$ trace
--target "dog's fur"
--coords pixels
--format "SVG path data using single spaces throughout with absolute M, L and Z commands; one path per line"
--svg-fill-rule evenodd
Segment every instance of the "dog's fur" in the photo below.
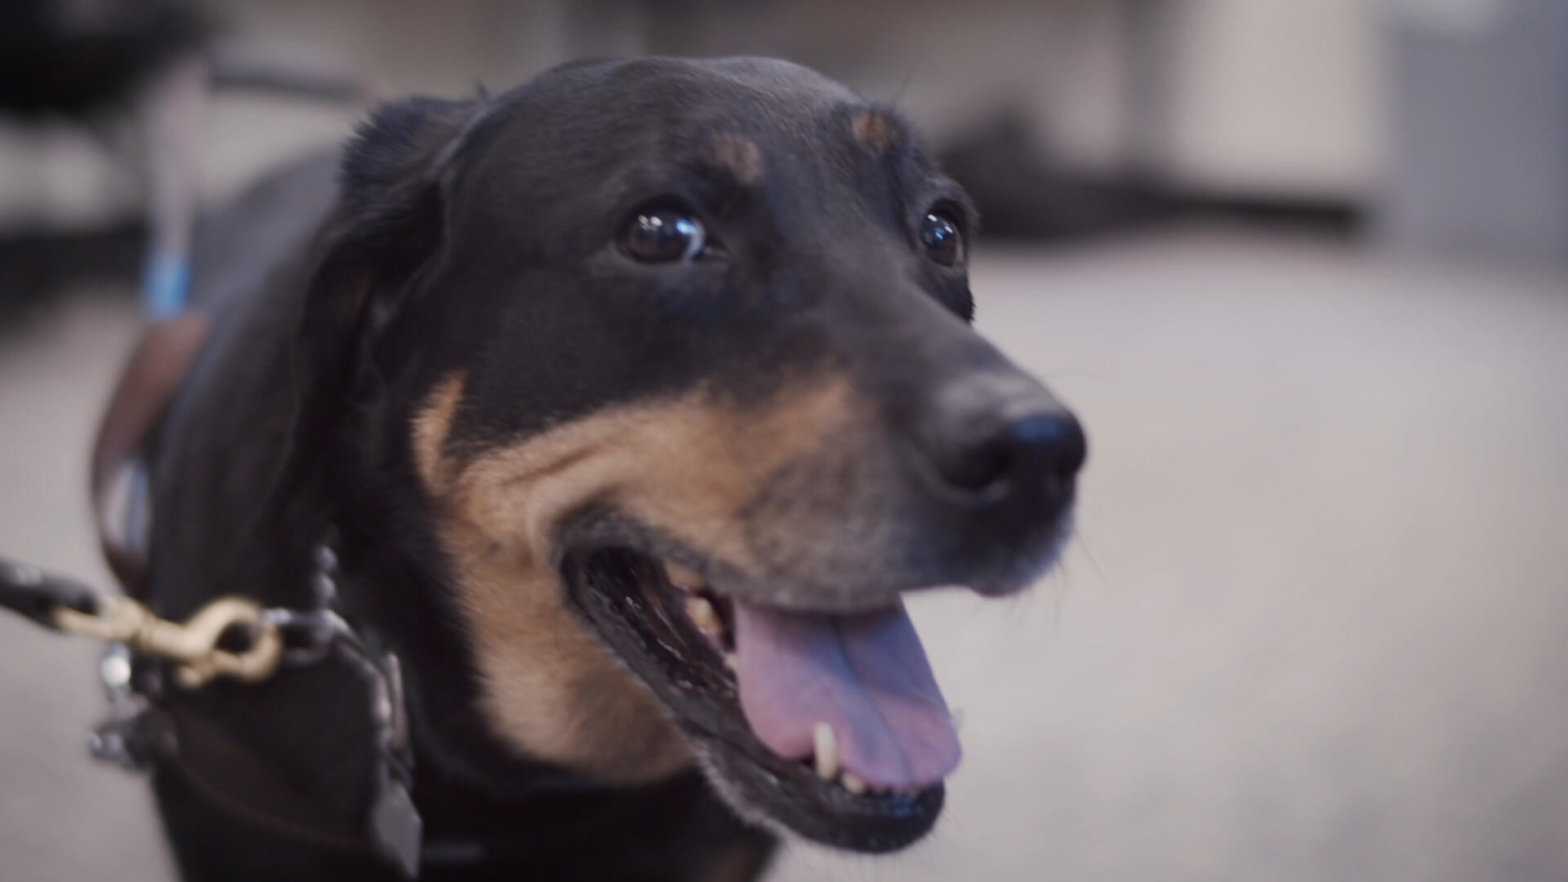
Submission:
M 425 866 L 425 878 L 744 880 L 761 871 L 773 838 L 737 821 L 694 767 L 704 748 L 568 603 L 561 562 L 577 542 L 622 542 L 701 566 L 736 595 L 799 608 L 846 611 L 887 603 L 906 587 L 961 582 L 987 594 L 1014 590 L 1042 566 L 1061 527 L 1062 496 L 980 509 L 931 490 L 931 466 L 999 421 L 1057 406 L 966 325 L 973 309 L 963 270 L 928 261 L 909 227 L 935 203 L 972 229 L 964 198 L 926 163 L 915 135 L 893 114 L 791 64 L 746 59 L 701 63 L 654 59 L 565 66 L 503 96 L 453 102 L 414 98 L 382 108 L 335 162 L 313 159 L 275 177 L 210 224 L 198 249 L 195 289 L 216 330 L 155 439 L 151 586 L 160 612 L 182 616 L 217 594 L 248 594 L 269 605 L 310 606 L 311 549 L 332 534 L 343 562 L 341 592 L 347 616 L 385 636 L 407 671 L 418 770 L 415 792 L 431 840 L 482 841 L 484 860 Z M 290 669 L 262 686 L 217 685 L 185 698 L 313 799 L 344 814 L 359 810 L 369 772 L 363 686 L 345 671 Z M 377 879 L 391 872 L 366 856 L 308 846 L 223 813 L 173 766 L 157 773 L 159 801 L 182 868 L 190 879 Z M 616 248 L 617 231 L 637 205 L 674 194 L 700 211 L 724 249 L 719 258 L 671 267 L 635 264 Z

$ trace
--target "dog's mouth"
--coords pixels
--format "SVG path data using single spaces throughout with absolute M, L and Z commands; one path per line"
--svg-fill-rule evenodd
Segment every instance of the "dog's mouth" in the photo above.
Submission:
M 960 752 L 954 725 L 903 604 L 851 613 L 786 610 L 735 597 L 691 568 L 622 546 L 567 553 L 562 568 L 572 601 L 622 660 L 673 710 L 716 786 L 738 810 L 761 820 L 777 822 L 812 840 L 859 851 L 878 852 L 901 848 L 929 831 L 944 799 L 943 779 L 957 764 Z

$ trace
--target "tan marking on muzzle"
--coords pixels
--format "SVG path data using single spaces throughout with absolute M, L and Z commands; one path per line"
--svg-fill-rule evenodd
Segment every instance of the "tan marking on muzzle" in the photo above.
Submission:
M 764 167 L 762 154 L 758 145 L 749 139 L 732 135 L 720 135 L 714 139 L 714 151 L 717 162 L 733 176 L 737 182 L 745 186 L 752 186 L 761 180 Z
M 834 376 L 785 389 L 765 404 L 741 406 L 700 389 L 677 398 L 611 408 L 462 461 L 447 456 L 444 438 L 462 386 L 449 380 L 438 386 L 413 426 L 420 473 L 440 505 L 441 537 L 450 560 L 473 658 L 482 678 L 482 708 L 500 736 L 529 756 L 574 767 L 605 781 L 628 783 L 654 780 L 684 768 L 691 760 L 687 746 L 656 697 L 591 635 L 567 607 L 558 570 L 556 537 L 563 519 L 589 505 L 604 505 L 730 565 L 745 567 L 754 560 L 738 520 L 775 471 L 818 450 L 855 419 L 854 396 L 846 377 Z
M 879 154 L 884 152 L 893 144 L 898 132 L 898 126 L 896 122 L 884 114 L 869 110 L 856 111 L 851 117 L 850 124 L 852 134 L 857 143 L 874 153 Z

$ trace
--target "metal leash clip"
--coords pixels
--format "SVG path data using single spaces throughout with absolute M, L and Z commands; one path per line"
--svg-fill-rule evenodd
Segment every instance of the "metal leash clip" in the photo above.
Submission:
M 245 598 L 225 597 L 210 602 L 183 624 L 162 619 L 137 601 L 118 595 L 101 595 L 90 614 L 64 606 L 55 611 L 55 623 L 60 630 L 126 646 L 133 653 L 176 662 L 176 680 L 183 688 L 196 689 L 221 676 L 254 683 L 272 676 L 282 660 L 284 645 L 279 627 L 260 605 Z M 250 643 L 243 651 L 221 648 L 222 640 L 234 629 L 242 629 Z

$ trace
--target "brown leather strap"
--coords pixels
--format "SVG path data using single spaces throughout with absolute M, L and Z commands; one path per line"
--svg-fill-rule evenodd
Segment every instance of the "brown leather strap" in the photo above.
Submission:
M 109 566 L 127 594 L 140 597 L 146 564 L 146 550 L 136 538 L 116 529 L 116 516 L 110 495 L 117 477 L 135 460 L 206 339 L 211 326 L 207 318 L 193 311 L 150 326 L 129 356 L 101 423 L 93 447 L 89 489 L 100 546 Z

